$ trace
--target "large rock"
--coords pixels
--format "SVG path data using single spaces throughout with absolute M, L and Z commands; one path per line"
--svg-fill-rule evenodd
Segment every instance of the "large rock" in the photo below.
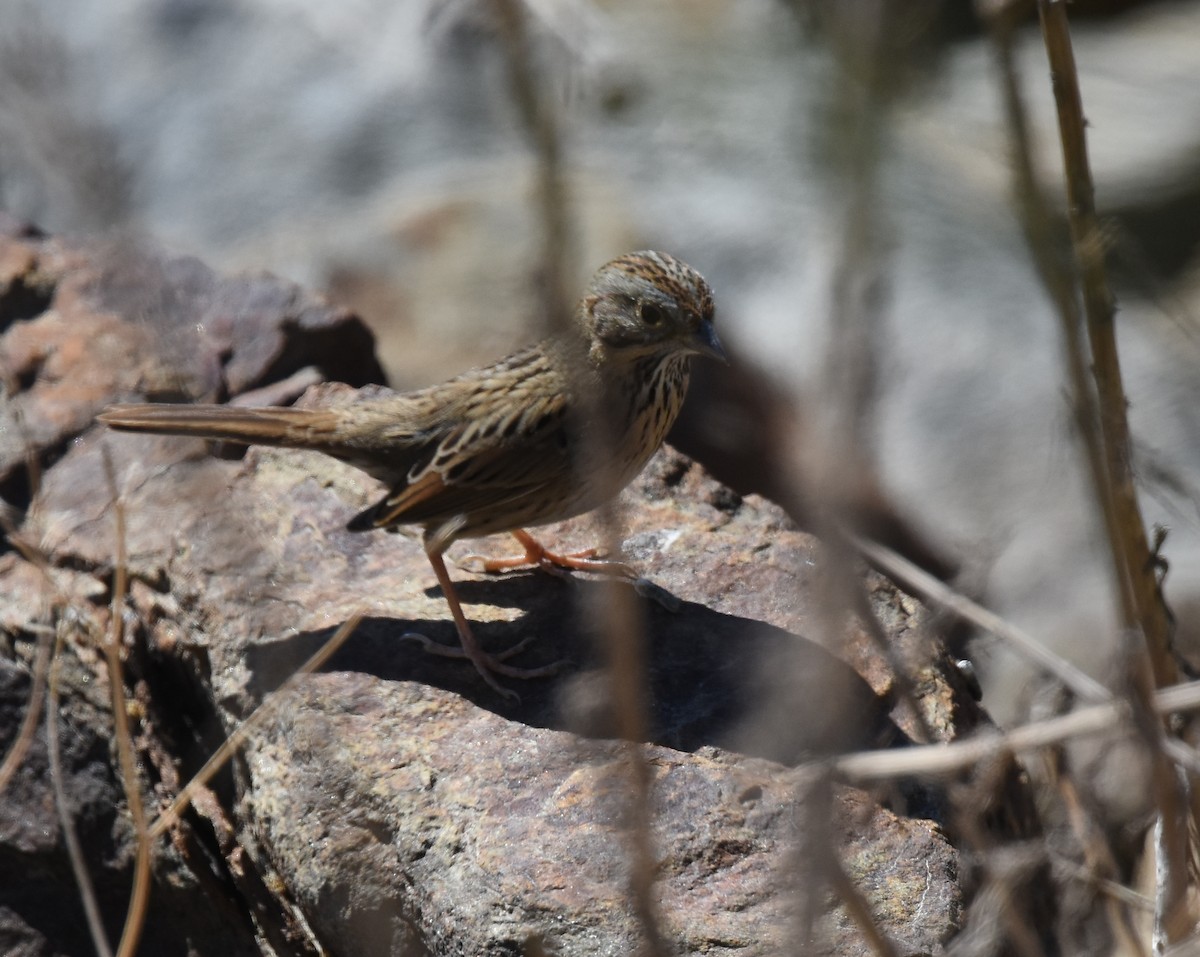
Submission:
M 372 353 L 374 337 L 356 316 L 329 306 L 291 284 L 269 276 L 221 278 L 201 262 L 129 242 L 86 245 L 43 236 L 0 215 L 0 367 L 8 393 L 0 411 L 0 499 L 22 508 L 28 500 L 27 467 L 43 467 L 58 457 L 71 439 L 91 427 L 96 412 L 122 396 L 215 401 L 278 383 L 312 366 L 318 377 L 358 384 L 383 381 L 383 373 Z
M 830 806 L 799 788 L 788 766 L 802 759 L 926 733 L 949 738 L 982 719 L 931 636 L 921 607 L 876 576 L 863 584 L 924 720 L 900 702 L 896 675 L 861 621 L 841 615 L 831 598 L 837 580 L 825 551 L 770 502 L 732 494 L 679 454 L 665 448 L 620 500 L 617 531 L 624 551 L 654 585 L 557 578 L 531 572 L 494 577 L 453 570 L 480 641 L 496 648 L 533 636 L 519 663 L 567 662 L 558 677 L 519 683 L 520 703 L 500 699 L 465 663 L 427 654 L 408 632 L 452 644 L 450 613 L 415 536 L 347 533 L 343 523 L 381 490 L 362 474 L 315 454 L 253 450 L 240 461 L 215 458 L 197 441 L 112 434 L 77 422 L 69 445 L 59 439 L 18 537 L 49 558 L 51 577 L 13 553 L 0 566 L 0 607 L 10 669 L 27 674 L 38 624 L 68 621 L 67 657 L 82 662 L 68 696 L 106 682 L 91 636 L 104 633 L 117 542 L 107 459 L 123 506 L 130 589 L 124 682 L 133 699 L 147 800 L 159 808 L 230 731 L 352 614 L 366 617 L 322 673 L 290 683 L 228 771 L 158 851 L 156 895 L 188 889 L 206 903 L 154 952 L 183 952 L 187 939 L 218 950 L 209 913 L 231 913 L 228 947 L 237 952 L 269 942 L 277 953 L 515 953 L 533 937 L 562 954 L 629 954 L 646 935 L 644 911 L 630 894 L 634 840 L 650 853 L 655 875 L 648 906 L 671 953 L 873 952 L 840 904 L 795 857 L 812 822 L 901 954 L 937 954 L 963 921 L 959 855 L 935 820 L 886 809 L 865 792 L 835 787 Z M 612 740 L 621 724 L 605 669 L 609 608 L 631 605 L 646 645 L 648 745 Z M 109 755 L 108 817 L 85 825 L 117 848 L 104 855 L 105 906 L 122 896 L 131 836 Z M 0 879 L 0 909 L 39 929 L 19 942 L 27 954 L 70 952 L 74 943 L 6 879 Z M 606 529 L 587 516 L 546 531 L 554 545 L 569 549 L 604 540 Z M 172 271 L 135 272 L 121 288 L 170 304 Z M 85 376 L 89 354 L 105 366 L 113 397 L 128 397 L 128 372 L 111 352 L 82 350 L 75 375 Z M 123 317 L 94 298 L 79 297 L 72 325 L 102 319 L 120 330 Z M 75 898 L 56 841 L 28 858 L 60 875 L 59 897 Z M 649 821 L 644 835 L 634 830 L 637 766 L 647 768 Z M 37 374 L 22 378 L 27 417 L 49 401 Z M 20 810 L 55 833 L 54 810 L 44 795 Z M 801 949 L 798 915 L 815 899 L 819 915 Z M 348 401 L 351 389 L 328 384 L 304 401 Z M 13 322 L 1 347 L 27 323 L 50 322 L 48 311 Z M 111 736 L 98 703 L 94 741 Z M 507 551 L 503 539 L 479 543 L 490 555 Z M 313 309 L 302 299 L 263 312 Z M 238 377 L 248 387 L 269 385 L 267 375 Z M 107 401 L 102 388 L 87 398 L 93 409 Z M 8 240 L 36 251 L 44 240 Z M 96 269 L 84 250 L 78 269 Z M 0 247 L 0 264 L 20 257 Z

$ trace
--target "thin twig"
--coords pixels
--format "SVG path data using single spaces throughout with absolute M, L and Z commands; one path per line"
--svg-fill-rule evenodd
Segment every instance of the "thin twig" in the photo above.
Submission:
M 1113 696 L 1104 686 L 1027 633 L 959 592 L 886 546 L 860 537 L 851 537 L 852 543 L 865 559 L 909 592 L 950 612 L 962 620 L 994 635 L 1009 643 L 1020 653 L 1059 680 L 1081 700 L 1097 703 L 1109 700 Z
M 34 738 L 41 716 L 42 701 L 45 689 L 54 634 L 52 629 L 41 626 L 35 626 L 38 633 L 37 648 L 32 668 L 30 695 L 26 712 L 17 735 L 0 767 L 0 794 L 4 791 L 16 770 L 22 763 Z
M 628 589 L 621 589 L 613 582 L 604 586 L 612 589 L 612 599 L 604 603 L 599 620 L 600 638 L 607 653 L 617 734 L 624 741 L 623 758 L 631 789 L 617 789 L 616 794 L 627 794 L 623 809 L 630 860 L 629 883 L 630 903 L 645 940 L 643 953 L 655 957 L 665 957 L 669 952 L 661 927 L 654 890 L 657 874 L 657 859 L 653 830 L 653 773 L 643 743 L 649 735 L 649 689 L 645 628 L 638 609 Z M 599 515 L 608 554 L 619 554 L 620 541 L 616 531 L 620 526 L 619 504 L 613 501 L 602 508 Z M 605 448 L 606 433 L 596 429 L 593 436 Z
M 507 59 L 510 95 L 536 158 L 536 205 L 541 233 L 537 254 L 542 333 L 561 331 L 572 318 L 567 283 L 574 270 L 574 247 L 560 116 L 550 93 L 552 78 L 540 67 L 530 27 L 532 19 L 523 0 L 492 0 Z M 647 701 L 649 697 L 644 630 L 633 599 L 623 591 L 603 606 L 598 623 L 599 636 L 609 656 L 609 670 L 618 735 L 627 742 L 624 749 L 632 790 L 624 809 L 630 850 L 630 899 L 646 942 L 646 951 L 654 956 L 667 953 L 655 907 L 656 864 L 652 838 L 653 803 L 651 799 L 652 773 L 643 749 L 648 727 Z M 586 459 L 576 465 L 593 480 L 596 471 L 612 470 L 617 440 L 599 413 L 607 397 L 585 387 L 580 399 L 587 411 L 579 418 L 595 425 L 588 430 Z M 619 524 L 616 504 L 609 504 L 599 515 L 608 554 L 619 555 Z M 586 356 L 578 354 L 567 361 L 582 365 L 575 381 L 592 382 L 585 365 Z
M 794 460 L 800 480 L 787 495 L 807 494 L 822 502 L 839 503 L 854 499 L 844 491 L 849 486 L 865 489 L 876 470 L 868 440 L 878 403 L 878 354 L 890 280 L 887 216 L 880 195 L 892 91 L 905 64 L 902 48 L 894 45 L 897 30 L 909 12 L 891 4 L 869 3 L 849 12 L 834 4 L 822 10 L 837 70 L 828 102 L 837 119 L 833 131 L 838 163 L 834 184 L 840 194 L 839 240 L 831 285 L 830 334 L 820 392 L 825 398 L 814 453 Z M 846 619 L 857 613 L 868 638 L 892 671 L 895 694 L 926 741 L 934 739 L 913 687 L 911 673 L 896 653 L 872 609 L 844 526 L 854 517 L 816 510 L 809 529 L 826 544 L 824 563 L 829 585 L 819 608 L 819 623 L 833 647 L 846 632 Z M 830 821 L 832 796 L 827 779 L 803 797 L 805 858 L 796 862 L 803 942 L 814 929 L 822 891 L 826 886 L 840 901 L 872 953 L 880 957 L 894 957 L 896 950 L 837 858 Z M 842 704 L 842 719 L 848 723 L 861 719 Z
M 12 776 L 22 763 L 35 734 L 40 717 L 42 701 L 47 679 L 55 630 L 47 625 L 28 625 L 29 630 L 38 632 L 38 646 L 33 666 L 29 704 L 20 730 L 0 768 L 0 794 L 5 790 Z M 10 545 L 31 565 L 35 568 L 48 585 L 50 590 L 58 596 L 63 607 L 67 606 L 68 602 L 55 580 L 45 556 L 20 537 L 7 519 L 0 516 L 0 525 Z
M 1034 177 L 1028 119 L 1017 84 L 1013 50 L 1014 19 L 1011 8 L 1000 7 L 988 17 L 998 57 L 1003 95 L 1012 140 L 1015 192 L 1034 263 L 1059 315 L 1074 410 L 1092 486 L 1106 532 L 1121 625 L 1126 639 L 1137 638 L 1137 645 L 1129 645 L 1128 689 L 1133 722 L 1151 747 L 1152 789 L 1166 833 L 1161 846 L 1170 857 L 1161 873 L 1170 886 L 1164 895 L 1171 939 L 1186 932 L 1187 863 L 1190 833 L 1180 809 L 1184 802 L 1176 767 L 1164 751 L 1164 729 L 1149 713 L 1153 689 L 1172 683 L 1177 669 L 1169 648 L 1170 627 L 1136 498 L 1131 469 L 1132 452 L 1114 332 L 1112 299 L 1104 277 L 1102 236 L 1096 220 L 1079 85 L 1063 4 L 1039 0 L 1038 7 L 1054 88 L 1066 175 L 1073 262 L 1057 254 L 1050 206 Z M 1082 338 L 1085 317 L 1089 341 Z
M 1124 629 L 1141 640 L 1133 650 L 1130 689 L 1139 727 L 1152 747 L 1152 787 L 1159 811 L 1156 833 L 1158 848 L 1157 873 L 1159 879 L 1155 950 L 1159 952 L 1188 933 L 1191 925 L 1188 906 L 1190 833 L 1186 795 L 1189 784 L 1159 745 L 1165 732 L 1148 718 L 1151 690 L 1176 683 L 1178 667 L 1170 648 L 1172 625 L 1156 572 L 1156 556 L 1151 550 L 1137 497 L 1132 468 L 1133 451 L 1115 332 L 1115 307 L 1105 273 L 1105 245 L 1096 213 L 1081 94 L 1065 6 L 1060 0 L 1039 0 L 1038 8 L 1053 84 L 1066 179 L 1068 225 L 1081 285 L 1091 371 L 1095 389 L 1094 411 L 1102 468 L 1095 472 L 1097 498 L 1103 506 Z
M 834 858 L 827 862 L 826 875 L 832 891 L 841 902 L 873 953 L 877 957 L 898 957 L 898 952 L 891 942 L 879 928 L 872 914 L 868 901 L 851 880 L 840 863 Z
M 83 907 L 94 950 L 99 957 L 112 957 L 112 950 L 107 937 L 95 891 L 75 826 L 69 797 L 65 786 L 59 742 L 59 675 L 64 645 L 64 621 L 60 618 L 54 654 L 51 662 L 46 703 L 47 752 L 56 806 L 63 838 Z
M 59 711 L 60 707 L 59 676 L 65 639 L 64 632 L 66 619 L 81 620 L 55 579 L 46 556 L 6 525 L 5 531 L 9 542 L 24 559 L 39 572 L 56 599 L 54 607 L 59 609 L 57 625 L 51 630 L 38 629 L 48 648 L 52 647 L 48 662 L 43 664 L 40 639 L 30 710 L 26 716 L 26 724 L 38 714 L 32 703 L 37 696 L 38 671 L 43 671 L 46 677 L 45 720 L 47 752 L 52 788 L 64 842 L 81 899 L 94 949 L 99 957 L 111 957 L 112 951 L 103 922 L 94 887 L 77 833 L 64 778 L 59 739 Z M 19 765 L 24 749 L 14 746 L 5 762 L 6 773 L 11 759 L 13 771 Z M 49 640 L 51 635 L 55 636 L 52 646 Z
M 562 330 L 571 318 L 568 278 L 573 268 L 573 237 L 568 212 L 566 176 L 558 114 L 547 91 L 547 77 L 539 69 L 523 0 L 493 0 L 507 61 L 510 93 L 536 157 L 536 203 L 541 234 L 536 256 L 540 290 L 540 335 Z
M 1144 895 L 1116 881 L 1102 877 L 1077 862 L 1056 854 L 1051 854 L 1051 863 L 1053 868 L 1072 878 L 1090 886 L 1130 908 L 1149 913 L 1154 909 L 1153 901 Z
M 1053 83 L 1064 160 L 1067 195 L 1067 217 L 1082 287 L 1082 297 L 1098 411 L 1098 421 L 1108 488 L 1114 514 L 1113 551 L 1131 598 L 1131 614 L 1126 626 L 1140 628 L 1148 645 L 1156 686 L 1165 688 L 1177 680 L 1175 661 L 1170 652 L 1170 621 L 1155 575 L 1155 567 L 1136 493 L 1132 469 L 1133 451 L 1127 414 L 1128 400 L 1124 390 L 1115 333 L 1115 306 L 1105 272 L 1106 246 L 1095 209 L 1094 190 L 1087 150 L 1082 100 L 1064 3 L 1039 0 L 1039 12 Z
M 1079 737 L 1110 733 L 1130 720 L 1133 708 L 1123 699 L 1081 708 L 1068 714 L 1028 724 L 1007 732 L 985 732 L 961 741 L 917 746 L 896 750 L 859 752 L 842 756 L 832 761 L 836 772 L 851 781 L 862 783 L 911 775 L 936 776 L 952 774 L 998 754 L 1025 752 Z M 1200 680 L 1166 689 L 1153 695 L 1153 709 L 1160 715 L 1200 710 Z
M 196 795 L 225 764 L 247 739 L 253 730 L 263 723 L 285 700 L 299 679 L 321 667 L 341 646 L 357 627 L 362 617 L 361 613 L 356 613 L 346 620 L 327 641 L 278 688 L 266 696 L 256 709 L 226 737 L 220 746 L 180 792 L 168 807 L 160 813 L 147 830 L 151 839 L 157 839 L 176 823 Z
M 523 0 L 494 0 L 508 61 L 510 93 L 537 158 L 537 201 L 542 241 L 538 253 L 542 332 L 558 332 L 571 318 L 566 282 L 574 267 L 573 242 L 560 126 L 545 76 L 539 73 Z M 644 634 L 633 600 L 623 595 L 605 605 L 600 623 L 605 646 L 609 654 L 614 708 L 632 787 L 626 810 L 631 861 L 631 901 L 646 940 L 647 953 L 654 955 L 667 953 L 654 903 L 656 867 L 652 836 L 652 774 L 642 746 L 648 727 L 647 705 L 648 689 Z M 600 520 L 609 554 L 619 554 L 618 518 L 614 504 L 601 511 Z M 593 454 L 605 469 L 609 455 L 596 455 L 617 448 L 612 436 L 600 428 L 592 430 Z M 584 396 L 585 403 L 599 405 L 601 395 Z
M 1104 831 L 1088 808 L 1079 790 L 1076 779 L 1068 772 L 1068 760 L 1064 747 L 1047 748 L 1046 763 L 1049 777 L 1057 788 L 1066 811 L 1068 820 L 1084 857 L 1087 867 L 1081 869 L 1095 885 L 1117 883 L 1110 878 L 1119 873 L 1113 849 Z M 1109 893 L 1103 899 L 1111 930 L 1122 951 L 1134 957 L 1145 957 L 1145 949 L 1133 923 L 1133 918 L 1126 901 L 1119 896 Z
M 124 680 L 121 653 L 123 645 L 125 600 L 128 588 L 124 505 L 117 490 L 114 465 L 105 446 L 102 450 L 102 459 L 113 503 L 112 508 L 115 526 L 116 556 L 110 614 L 110 630 L 107 641 L 102 642 L 107 671 L 117 748 L 126 798 L 134 826 L 136 846 L 133 886 L 118 950 L 118 957 L 131 957 L 136 951 L 144 926 L 150 889 L 151 844 L 149 839 L 124 691 Z

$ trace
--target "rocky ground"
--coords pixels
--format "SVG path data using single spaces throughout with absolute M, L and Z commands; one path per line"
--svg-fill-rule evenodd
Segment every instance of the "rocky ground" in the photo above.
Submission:
M 406 633 L 453 641 L 448 610 L 417 541 L 404 535 L 348 533 L 343 523 L 380 491 L 362 474 L 312 454 L 253 450 L 242 458 L 217 457 L 199 441 L 111 434 L 91 421 L 107 403 L 139 397 L 289 399 L 317 379 L 351 382 L 316 386 L 301 401 L 334 401 L 381 378 L 369 335 L 357 319 L 271 277 L 231 278 L 149 248 L 63 241 L 6 221 L 0 241 L 0 354 L 7 390 L 0 421 L 0 483 L 9 520 L 0 568 L 0 745 L 11 748 L 37 676 L 36 654 L 55 636 L 55 698 L 0 801 L 0 950 L 21 955 L 80 954 L 92 948 L 64 846 L 63 817 L 77 830 L 104 924 L 114 940 L 125 916 L 135 839 L 117 760 L 104 657 L 119 541 L 113 499 L 121 501 L 129 592 L 122 613 L 123 691 L 138 759 L 137 785 L 154 817 L 226 736 L 265 699 L 275 703 L 236 756 L 153 849 L 153 880 L 143 953 L 328 954 L 630 954 L 645 944 L 650 919 L 671 954 L 874 953 L 846 903 L 859 897 L 899 954 L 940 954 L 969 924 L 979 882 L 972 841 L 945 793 L 910 783 L 875 794 L 836 784 L 828 793 L 795 766 L 843 750 L 957 736 L 986 722 L 918 603 L 875 574 L 853 573 L 871 618 L 841 614 L 831 599 L 839 580 L 826 550 L 766 499 L 735 494 L 666 447 L 620 501 L 621 547 L 653 586 L 515 573 L 498 577 L 453 570 L 484 645 L 499 647 L 533 635 L 523 662 L 566 661 L 558 677 L 519 683 L 520 703 L 502 700 L 463 663 L 426 654 Z M 603 609 L 631 604 L 645 638 L 647 742 L 637 747 L 615 740 Z M 972 799 L 994 837 L 1037 833 L 1019 778 L 1005 772 Z M 364 617 L 331 662 L 271 695 L 345 620 Z M 638 840 L 648 843 L 654 870 L 648 904 L 630 891 Z M 587 517 L 547 531 L 563 546 L 585 545 L 604 531 Z M 56 807 L 47 741 L 59 741 L 65 806 Z M 1048 934 L 1052 902 L 1042 897 L 1026 919 L 1033 934 Z M 648 804 L 637 801 L 639 767 L 648 783 Z

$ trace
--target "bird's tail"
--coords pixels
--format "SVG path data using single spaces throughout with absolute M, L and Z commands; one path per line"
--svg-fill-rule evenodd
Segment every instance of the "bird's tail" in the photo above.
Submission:
M 266 445 L 319 450 L 336 454 L 338 416 L 330 409 L 260 408 L 243 408 L 221 405 L 152 404 L 122 404 L 109 407 L 96 418 L 112 428 L 123 431 L 189 436 L 248 445 Z

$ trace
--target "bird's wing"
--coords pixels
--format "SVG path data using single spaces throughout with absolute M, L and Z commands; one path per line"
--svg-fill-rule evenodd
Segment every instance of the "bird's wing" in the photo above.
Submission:
M 559 391 L 517 402 L 497 402 L 493 409 L 476 408 L 464 423 L 443 434 L 410 468 L 406 478 L 383 499 L 351 521 L 352 531 L 405 524 L 439 522 L 485 510 L 501 508 L 569 475 L 571 466 L 567 399 Z

